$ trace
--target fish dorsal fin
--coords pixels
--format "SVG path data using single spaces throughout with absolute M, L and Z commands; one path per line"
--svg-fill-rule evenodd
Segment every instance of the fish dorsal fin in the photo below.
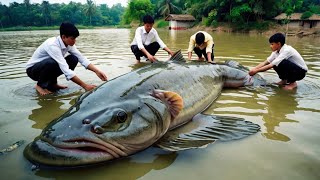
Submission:
M 186 62 L 186 61 L 183 56 L 181 52 L 181 50 L 176 51 L 172 56 L 171 56 L 169 60 L 175 62 Z
M 245 120 L 241 118 L 232 117 L 224 116 L 218 116 L 198 114 L 188 123 L 166 133 L 155 145 L 163 149 L 170 151 L 177 151 L 205 147 L 209 144 L 214 142 L 218 140 L 225 141 L 240 139 L 246 137 L 255 133 L 260 130 L 260 126 L 251 122 Z
M 226 59 L 225 64 L 231 67 L 237 68 L 240 69 L 247 71 L 248 71 L 250 70 L 246 67 L 245 67 L 238 62 L 233 60 L 227 60 Z
M 181 111 L 183 108 L 183 101 L 182 97 L 178 94 L 174 92 L 170 91 L 166 91 L 160 90 L 155 89 L 152 94 L 152 96 L 157 98 L 164 102 L 168 107 L 172 117 L 172 119 L 175 119 Z

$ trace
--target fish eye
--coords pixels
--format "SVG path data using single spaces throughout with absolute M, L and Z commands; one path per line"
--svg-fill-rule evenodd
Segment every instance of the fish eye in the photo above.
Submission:
M 118 111 L 116 115 L 116 116 L 118 123 L 123 123 L 127 120 L 127 116 L 128 117 L 126 112 L 124 111 Z

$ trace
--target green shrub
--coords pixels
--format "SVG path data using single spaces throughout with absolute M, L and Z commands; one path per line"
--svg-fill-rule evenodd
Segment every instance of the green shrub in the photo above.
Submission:
M 164 20 L 157 20 L 155 23 L 155 27 L 160 28 L 164 28 L 169 26 L 169 22 Z
M 309 11 L 307 11 L 303 13 L 301 17 L 301 19 L 307 19 L 313 15 L 313 13 Z

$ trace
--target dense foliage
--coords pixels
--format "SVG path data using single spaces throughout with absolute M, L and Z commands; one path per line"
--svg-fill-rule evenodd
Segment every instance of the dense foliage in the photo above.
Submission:
M 78 25 L 91 26 L 100 26 L 124 24 L 129 24 L 133 22 L 140 22 L 142 17 L 146 14 L 151 14 L 157 19 L 162 19 L 169 14 L 191 14 L 196 18 L 198 22 L 202 23 L 207 26 L 215 26 L 222 22 L 225 22 L 239 28 L 249 28 L 247 27 L 259 28 L 267 26 L 267 21 L 272 19 L 279 14 L 284 12 L 289 15 L 295 12 L 303 13 L 303 18 L 307 18 L 314 14 L 320 14 L 320 0 L 128 0 L 128 4 L 126 8 L 118 4 L 110 8 L 106 4 L 96 5 L 93 0 L 87 0 L 86 4 L 71 2 L 68 4 L 50 4 L 49 1 L 44 1 L 40 4 L 31 4 L 29 0 L 24 0 L 23 4 L 14 2 L 8 6 L 0 4 L 0 27 L 35 26 L 57 26 L 63 21 L 70 21 Z
M 126 16 L 123 18 L 133 17 L 130 12 L 134 12 L 135 6 L 139 1 L 143 1 L 147 4 L 153 4 L 155 8 L 153 13 L 156 18 L 161 18 L 165 17 L 169 14 L 191 14 L 196 18 L 198 22 L 202 22 L 204 25 L 211 26 L 216 26 L 220 22 L 226 22 L 234 26 L 245 28 L 247 27 L 262 28 L 268 24 L 264 21 L 273 20 L 273 18 L 281 13 L 285 13 L 289 15 L 295 12 L 305 13 L 304 17 L 310 16 L 310 14 L 320 14 L 320 0 L 134 0 L 129 0 L 128 8 L 126 10 Z M 124 22 L 130 22 L 131 19 L 127 21 L 125 19 Z M 137 20 L 139 18 L 134 16 Z
M 117 4 L 110 8 L 105 4 L 97 5 L 91 0 L 87 0 L 86 4 L 71 2 L 68 4 L 63 3 L 61 4 L 55 3 L 50 5 L 49 1 L 44 1 L 40 4 L 31 4 L 29 0 L 24 0 L 24 3 L 15 3 L 17 2 L 10 3 L 9 7 L 0 3 L 0 28 L 10 27 L 17 26 L 55 26 L 59 25 L 64 21 L 68 21 L 72 22 L 76 24 L 85 25 L 101 26 L 108 25 L 117 25 L 120 21 L 123 13 L 125 9 L 121 4 Z

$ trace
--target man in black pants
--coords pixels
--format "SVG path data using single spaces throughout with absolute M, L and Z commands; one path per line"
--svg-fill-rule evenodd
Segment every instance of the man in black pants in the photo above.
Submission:
M 150 15 L 147 15 L 143 17 L 144 26 L 139 27 L 136 29 L 135 36 L 132 43 L 131 44 L 131 49 L 134 54 L 136 58 L 136 63 L 139 64 L 142 56 L 146 58 L 152 62 L 156 61 L 156 59 L 154 56 L 160 48 L 164 49 L 166 51 L 172 56 L 173 52 L 166 46 L 160 38 L 156 30 L 153 28 L 154 20 Z
M 91 90 L 95 88 L 95 85 L 88 84 L 84 82 L 79 78 L 78 78 L 73 70 L 74 70 L 78 62 L 79 62 L 86 68 L 96 73 L 96 74 L 101 80 L 105 81 L 107 80 L 107 76 L 80 53 L 78 49 L 74 46 L 76 39 L 79 35 L 79 30 L 72 24 L 67 22 L 61 24 L 60 29 L 60 36 L 54 37 L 48 39 L 38 47 L 31 58 L 27 63 L 26 68 L 27 75 L 33 80 L 37 81 L 36 88 L 40 95 L 44 95 L 49 94 L 57 90 L 67 88 L 67 86 L 62 86 L 57 83 L 57 78 L 62 74 L 64 74 L 67 80 L 71 80 L 75 83 L 82 87 L 86 90 Z M 71 54 L 65 58 L 66 53 Z
M 190 37 L 188 51 L 188 59 L 191 60 L 193 51 L 197 54 L 198 58 L 198 61 L 202 61 L 205 59 L 207 62 L 212 63 L 214 62 L 214 44 L 212 36 L 208 33 L 204 31 L 198 31 L 198 32 L 194 34 Z
M 292 47 L 292 46 L 285 44 L 285 36 L 281 33 L 276 33 L 269 38 L 270 47 L 272 51 L 271 55 L 266 60 L 250 70 L 248 74 L 252 76 L 259 72 L 263 72 L 268 70 L 272 68 L 276 71 L 278 75 L 281 80 L 276 84 L 283 85 L 285 90 L 291 90 L 297 87 L 296 81 L 302 80 L 306 75 L 308 68 L 304 60 L 297 50 Z

